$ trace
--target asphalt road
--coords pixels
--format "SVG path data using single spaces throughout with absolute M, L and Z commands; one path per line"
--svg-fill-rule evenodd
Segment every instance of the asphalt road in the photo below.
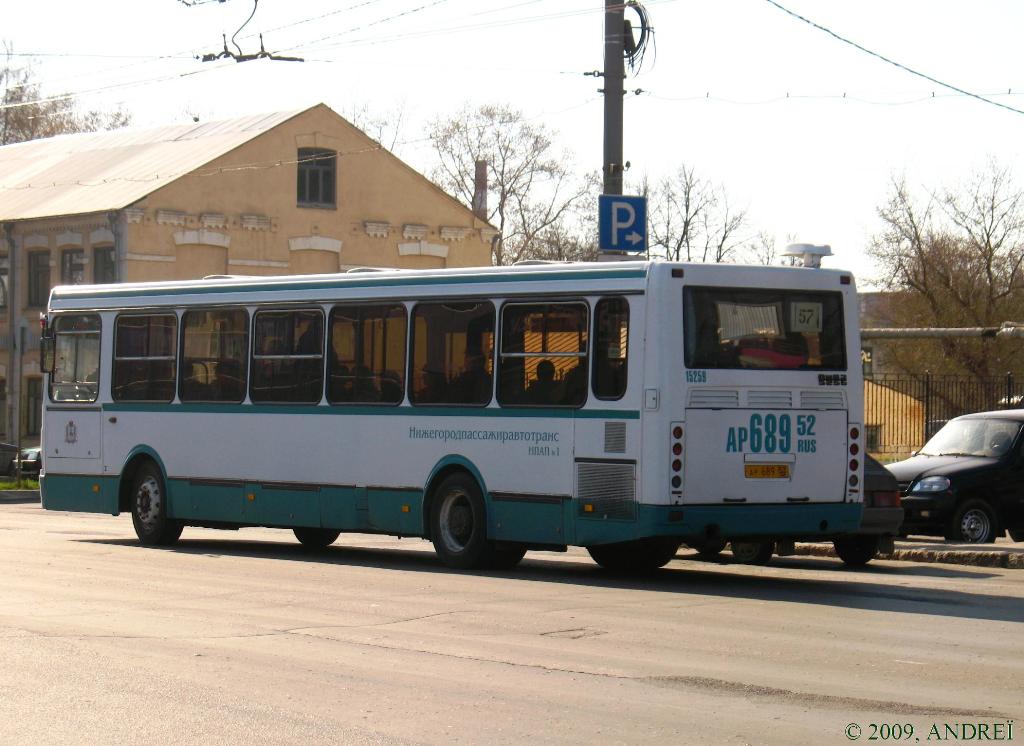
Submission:
M 582 552 L 530 554 L 519 568 L 509 573 L 459 573 L 442 568 L 426 541 L 347 536 L 324 554 L 308 554 L 285 531 L 254 529 L 230 533 L 188 528 L 176 549 L 144 549 L 135 543 L 129 518 L 43 512 L 37 504 L 3 504 L 0 515 L 0 743 L 616 743 L 848 744 L 847 729 L 869 741 L 874 724 L 912 724 L 920 743 L 947 724 L 1005 724 L 1011 718 L 1013 742 L 1024 741 L 1024 571 L 878 561 L 863 571 L 847 571 L 834 559 L 792 556 L 763 568 L 680 559 L 647 579 L 609 577 Z

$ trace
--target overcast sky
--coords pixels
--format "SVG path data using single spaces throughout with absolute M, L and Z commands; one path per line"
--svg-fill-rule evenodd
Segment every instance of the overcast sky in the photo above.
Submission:
M 244 52 L 258 51 L 260 31 L 268 50 L 306 57 L 307 62 L 199 62 L 193 55 L 218 51 L 253 11 L 253 0 L 206 1 L 189 8 L 176 0 L 50 0 L 44 4 L 2 0 L 1 36 L 19 53 L 33 53 L 37 76 L 47 92 L 78 91 L 83 108 L 125 107 L 140 126 L 226 118 L 257 112 L 299 108 L 323 101 L 343 115 L 365 105 L 372 112 L 403 111 L 397 154 L 422 171 L 431 166 L 430 150 L 422 140 L 426 122 L 470 103 L 506 102 L 559 133 L 579 172 L 601 169 L 602 107 L 598 81 L 581 73 L 603 67 L 603 0 L 263 0 L 236 39 Z M 902 175 L 921 190 L 957 185 L 992 158 L 1013 168 L 1019 179 L 1024 115 L 944 89 L 846 44 L 763 0 L 644 0 L 656 37 L 640 74 L 629 78 L 626 107 L 624 156 L 633 166 L 626 178 L 661 177 L 685 163 L 726 188 L 736 206 L 750 210 L 750 233 L 766 229 L 782 244 L 790 234 L 800 241 L 831 244 L 836 255 L 827 265 L 854 269 L 864 287 L 875 272 L 864 254 L 892 177 Z M 1024 26 L 1024 4 L 1016 0 L 814 0 L 778 0 L 779 4 L 868 49 L 940 81 L 1024 111 L 1021 30 Z

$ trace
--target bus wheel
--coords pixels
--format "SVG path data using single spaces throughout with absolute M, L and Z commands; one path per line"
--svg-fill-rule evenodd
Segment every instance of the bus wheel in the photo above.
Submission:
M 432 502 L 431 513 L 431 537 L 436 552 L 445 565 L 458 569 L 472 569 L 490 564 L 494 557 L 494 550 L 486 535 L 486 515 L 484 502 L 476 482 L 466 474 L 458 473 L 445 478 L 439 486 Z
M 680 544 L 679 540 L 663 537 L 652 537 L 632 541 L 587 547 L 587 551 L 598 565 L 607 570 L 618 572 L 648 572 L 662 567 L 674 558 Z
M 167 505 L 165 485 L 159 469 L 151 461 L 140 466 L 135 475 L 132 491 L 132 517 L 135 530 L 140 543 L 147 546 L 164 546 L 174 544 L 182 533 L 183 523 L 166 518 Z
M 335 530 L 318 528 L 301 527 L 293 529 L 294 534 L 298 541 L 306 548 L 313 550 L 320 550 L 325 549 L 332 544 L 340 536 L 340 531 Z
M 489 565 L 495 569 L 511 569 L 517 565 L 524 557 L 526 552 L 526 548 L 521 546 L 511 546 L 509 547 L 497 547 L 493 549 Z
M 760 565 L 767 565 L 770 561 L 774 552 L 774 541 L 765 541 L 731 542 L 731 551 L 735 560 L 743 564 Z
M 868 564 L 877 554 L 879 541 L 877 536 L 863 535 L 859 536 L 846 536 L 835 539 L 833 543 L 837 556 L 847 565 L 853 567 L 862 567 Z

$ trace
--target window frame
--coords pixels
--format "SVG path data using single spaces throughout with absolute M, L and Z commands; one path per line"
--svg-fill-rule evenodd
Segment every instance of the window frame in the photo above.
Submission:
M 397 407 L 402 405 L 407 399 L 411 402 L 409 383 L 410 356 L 412 343 L 411 334 L 412 326 L 410 322 L 412 315 L 407 304 L 400 299 L 383 299 L 355 302 L 333 303 L 327 316 L 327 325 L 325 329 L 325 349 L 331 350 L 334 313 L 339 309 L 385 307 L 401 308 L 405 325 L 405 338 L 402 346 L 405 357 L 402 367 L 403 380 L 401 387 L 402 396 L 396 401 L 337 401 L 332 399 L 330 393 L 330 381 L 333 356 L 325 356 L 325 370 L 324 393 L 325 399 L 330 406 L 384 406 Z M 364 319 L 360 315 L 360 324 Z
M 61 249 L 61 285 L 71 285 L 86 284 L 86 253 L 84 249 L 80 247 L 69 248 Z M 74 273 L 76 268 L 80 274 L 81 278 L 80 282 L 76 282 L 69 276 Z M 77 262 L 74 260 L 77 255 Z
M 627 297 L 623 295 L 609 295 L 600 297 L 594 304 L 593 317 L 593 327 L 591 349 L 590 380 L 590 388 L 596 400 L 603 401 L 620 401 L 625 397 L 629 387 L 629 367 L 631 340 L 632 308 Z M 596 384 L 598 364 L 596 352 L 598 348 L 598 335 L 597 326 L 601 305 L 610 301 L 622 301 L 626 308 L 626 331 L 627 335 L 625 355 L 624 380 L 621 393 L 616 396 L 607 397 L 599 395 Z
M 248 384 L 249 374 L 248 365 L 251 354 L 252 336 L 251 325 L 253 316 L 248 307 L 236 305 L 222 306 L 197 306 L 182 307 L 178 322 L 179 335 L 178 344 L 179 363 L 176 390 L 176 397 L 181 403 L 196 404 L 243 404 L 248 397 Z M 244 326 L 246 335 L 245 354 L 243 358 L 243 367 L 241 373 L 244 377 L 241 398 L 237 400 L 217 399 L 187 399 L 182 396 L 182 387 L 184 383 L 185 353 L 185 316 L 190 313 L 215 312 L 218 311 L 242 311 L 246 316 L 246 322 Z
M 338 154 L 336 150 L 313 147 L 311 148 L 297 148 L 297 157 L 296 206 L 302 208 L 325 209 L 337 209 L 338 196 L 337 191 Z M 313 200 L 309 198 L 310 177 L 315 174 L 318 180 L 319 200 Z M 332 195 L 332 201 L 323 200 L 323 187 L 326 182 L 325 177 L 329 177 Z M 305 199 L 300 198 L 301 191 L 300 186 L 305 188 L 306 195 Z M 325 163 L 330 162 L 329 168 Z
M 179 347 L 181 340 L 181 320 L 179 314 L 173 309 L 168 310 L 134 311 L 118 313 L 115 317 L 113 323 L 113 342 L 111 358 L 111 383 L 110 396 L 112 401 L 119 402 L 137 402 L 170 403 L 179 398 Z M 116 373 L 118 360 L 169 360 L 173 362 L 173 376 L 174 384 L 171 397 L 167 399 L 132 399 L 120 398 L 115 394 L 117 380 Z M 173 347 L 174 356 L 118 357 L 117 353 L 120 322 L 122 318 L 140 318 L 155 316 L 166 316 L 174 319 L 174 331 L 175 337 Z
M 118 282 L 116 247 L 112 246 L 95 246 L 93 249 L 93 282 L 97 284 L 112 284 Z M 99 259 L 101 254 L 105 254 L 109 253 L 110 258 L 109 265 L 111 269 L 112 278 L 101 280 L 98 276 L 98 271 L 102 265 Z
M 52 289 L 52 274 L 50 264 L 50 249 L 29 251 L 27 258 L 28 289 L 26 301 L 28 308 L 45 308 L 48 302 L 50 293 Z M 45 279 L 45 292 L 35 282 L 39 279 Z
M 431 298 L 415 302 L 408 311 L 407 338 L 407 369 L 405 387 L 409 404 L 414 407 L 439 407 L 486 408 L 495 402 L 495 389 L 497 377 L 497 352 L 499 348 L 500 318 L 499 312 L 500 302 L 491 297 L 450 297 L 446 298 Z M 495 321 L 492 327 L 493 340 L 491 354 L 491 382 L 489 395 L 487 401 L 482 403 L 471 402 L 467 403 L 445 402 L 416 402 L 413 396 L 413 391 L 415 356 L 415 324 L 416 312 L 421 306 L 463 304 L 489 304 Z
M 496 360 L 494 377 L 495 383 L 494 397 L 500 407 L 507 408 L 535 408 L 569 410 L 584 408 L 589 400 L 589 387 L 591 360 L 593 344 L 592 340 L 593 334 L 591 327 L 594 316 L 587 298 L 557 298 L 559 299 L 536 300 L 523 299 L 507 300 L 502 303 L 498 320 L 499 336 L 495 344 Z M 507 358 L 539 358 L 558 357 L 582 359 L 584 366 L 584 395 L 580 404 L 505 403 L 501 401 L 500 388 L 502 359 Z M 585 314 L 584 325 L 587 334 L 586 349 L 583 353 L 506 353 L 502 350 L 504 345 L 505 315 L 507 309 L 517 307 L 557 306 L 566 306 L 573 305 L 582 306 Z
M 249 351 L 247 362 L 247 381 L 246 390 L 249 401 L 254 405 L 283 406 L 316 406 L 324 401 L 326 381 L 326 343 L 328 336 L 328 330 L 326 324 L 326 315 L 322 306 L 314 305 L 302 306 L 258 307 L 250 314 Z M 320 359 L 320 396 L 314 401 L 284 401 L 256 400 L 253 396 L 255 361 L 260 360 L 307 360 Z M 272 355 L 256 354 L 256 326 L 258 317 L 264 313 L 298 313 L 302 312 L 318 312 L 321 323 L 320 355 L 314 354 Z

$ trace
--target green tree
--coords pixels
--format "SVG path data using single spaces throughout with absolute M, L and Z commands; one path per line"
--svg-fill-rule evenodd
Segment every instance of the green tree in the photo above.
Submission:
M 0 88 L 3 92 L 0 98 L 0 145 L 4 145 L 67 133 L 121 128 L 130 122 L 130 115 L 120 109 L 112 112 L 81 111 L 70 98 L 47 96 L 35 78 L 34 71 L 30 63 L 18 65 L 11 45 L 5 42 L 3 62 L 0 66 Z

